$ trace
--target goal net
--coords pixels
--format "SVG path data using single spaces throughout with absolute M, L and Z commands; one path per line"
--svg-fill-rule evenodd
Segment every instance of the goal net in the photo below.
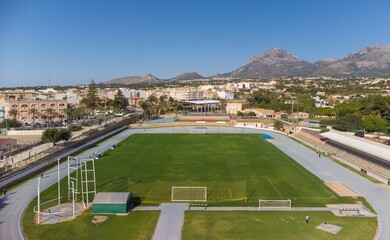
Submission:
M 291 200 L 289 199 L 285 200 L 259 200 L 259 210 L 270 210 L 274 209 L 277 210 L 283 209 L 287 210 L 291 210 Z
M 172 186 L 171 193 L 171 201 L 174 202 L 187 202 L 191 201 L 198 202 L 206 202 L 207 200 L 207 187 L 201 186 L 190 186 L 192 187 L 186 186 Z
M 189 133 L 192 134 L 206 134 L 206 129 L 200 129 L 194 128 L 196 129 L 190 129 Z

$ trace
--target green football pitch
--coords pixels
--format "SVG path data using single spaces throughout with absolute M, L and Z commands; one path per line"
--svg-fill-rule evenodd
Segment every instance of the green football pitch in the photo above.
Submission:
M 142 204 L 152 203 L 171 202 L 172 186 L 192 186 L 207 187 L 207 204 L 214 205 L 258 206 L 258 199 L 292 199 L 292 206 L 323 206 L 327 203 L 354 203 L 355 199 L 348 197 L 339 197 L 324 185 L 322 181 L 294 161 L 269 142 L 257 134 L 147 134 L 140 134 L 131 136 L 120 143 L 118 147 L 105 153 L 101 159 L 95 161 L 96 171 L 97 191 L 131 191 Z M 107 223 L 100 225 L 92 225 L 90 211 L 80 216 L 74 221 L 51 225 L 35 225 L 33 207 L 38 203 L 35 198 L 27 208 L 23 217 L 23 231 L 29 239 L 83 239 L 93 235 L 101 239 L 120 238 L 148 239 L 152 235 L 159 212 L 132 212 L 128 217 L 116 216 L 110 217 Z M 245 223 L 238 228 L 228 229 L 221 236 L 229 235 L 249 239 L 253 236 L 274 231 L 269 229 L 283 229 L 285 218 L 303 219 L 303 212 L 295 213 L 266 212 L 261 214 L 237 211 L 216 214 L 187 212 L 183 232 L 183 239 L 196 239 L 206 227 L 212 234 L 201 235 L 207 239 L 219 239 L 220 230 L 238 222 Z M 57 185 L 55 184 L 41 193 L 41 203 L 57 197 Z M 289 227 L 292 231 L 282 231 L 289 235 L 299 236 L 308 230 L 301 225 L 294 222 Z M 311 213 L 313 221 L 319 217 L 324 221 L 331 220 L 337 223 L 344 222 L 328 213 Z M 362 225 L 352 223 L 357 220 L 348 220 L 352 226 L 341 225 L 350 232 L 362 232 Z M 67 201 L 67 177 L 61 180 L 62 203 Z M 263 228 L 261 224 L 257 224 L 264 216 L 272 223 Z M 315 239 L 318 234 L 311 229 L 307 239 Z M 47 204 L 41 204 L 41 210 L 57 203 L 52 201 Z M 368 219 L 370 224 L 375 231 L 375 220 Z M 218 217 L 222 217 L 227 222 L 220 225 L 221 221 Z M 247 218 L 247 221 L 238 220 Z M 242 233 L 249 229 L 247 234 Z M 323 239 L 328 239 L 325 234 Z M 326 214 L 326 218 L 320 217 Z M 276 232 L 273 236 L 279 236 Z
M 325 186 L 322 181 L 302 167 L 289 157 L 259 135 L 227 134 L 140 134 L 131 136 L 119 144 L 117 148 L 106 153 L 104 157 L 96 161 L 97 191 L 130 191 L 144 203 L 151 203 L 170 202 L 172 195 L 172 186 L 195 187 L 207 187 L 207 203 L 212 204 L 257 205 L 259 199 L 291 199 L 293 206 L 322 206 L 326 203 L 353 202 L 352 198 L 341 198 Z M 183 195 L 177 197 L 183 200 Z

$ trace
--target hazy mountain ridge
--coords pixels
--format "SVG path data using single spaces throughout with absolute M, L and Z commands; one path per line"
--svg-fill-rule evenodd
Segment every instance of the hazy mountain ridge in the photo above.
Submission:
M 245 78 L 270 77 L 295 76 L 301 77 L 312 76 L 354 77 L 375 77 L 390 76 L 390 45 L 377 45 L 364 48 L 357 52 L 352 53 L 339 59 L 327 58 L 321 59 L 314 63 L 307 62 L 292 54 L 280 48 L 274 48 L 268 51 L 250 58 L 244 65 L 233 71 L 219 75 L 217 75 L 222 77 Z M 154 83 L 162 81 L 151 74 L 144 76 L 135 76 L 118 78 L 108 81 L 106 84 L 116 83 L 121 84 L 146 83 Z M 207 79 L 195 72 L 187 72 L 167 80 L 175 81 L 201 79 Z
M 149 74 L 145 76 L 130 76 L 118 78 L 115 78 L 109 81 L 105 82 L 105 84 L 126 84 L 145 83 L 156 83 L 160 81 L 161 80 L 157 78 L 151 74 Z
M 390 45 L 379 45 L 375 46 L 367 47 L 358 52 L 353 53 L 339 59 L 324 67 L 315 73 L 317 75 L 344 76 L 356 76 L 365 77 L 386 76 L 390 75 Z
M 179 75 L 173 78 L 169 79 L 169 80 L 173 81 L 190 80 L 200 79 L 204 79 L 206 78 L 202 76 L 196 72 L 186 72 L 184 73 Z

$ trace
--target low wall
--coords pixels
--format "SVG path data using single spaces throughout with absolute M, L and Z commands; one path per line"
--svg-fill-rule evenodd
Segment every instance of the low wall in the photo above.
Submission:
M 42 135 L 44 131 L 45 130 L 9 130 L 11 131 L 7 131 L 7 136 L 16 135 L 20 136 L 23 135 Z
M 181 127 L 190 126 L 217 126 L 224 127 L 230 126 L 231 128 L 234 124 L 230 122 L 224 122 L 226 123 L 218 122 L 207 122 L 203 123 L 191 122 L 175 122 L 171 123 L 166 123 L 146 124 L 129 124 L 130 128 L 142 128 L 140 129 L 146 128 L 150 128 L 169 127 L 176 127 L 183 126 Z
M 319 139 L 320 139 L 320 135 L 321 131 L 320 129 L 315 129 L 307 128 L 303 127 L 302 129 L 301 127 L 301 131 L 311 135 Z
M 230 116 L 228 115 L 223 115 L 222 116 L 214 115 L 216 116 L 212 115 L 188 115 L 182 116 L 184 115 L 178 115 L 178 117 L 177 117 L 179 121 L 230 121 Z

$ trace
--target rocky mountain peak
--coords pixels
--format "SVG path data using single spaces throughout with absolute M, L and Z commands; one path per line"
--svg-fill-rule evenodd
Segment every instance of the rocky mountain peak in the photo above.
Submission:
M 302 60 L 288 52 L 282 49 L 278 48 L 273 48 L 268 51 L 261 54 L 255 56 L 248 61 L 247 60 L 246 64 L 250 64 L 256 62 L 260 62 L 267 64 L 273 64 L 287 62 L 298 62 L 302 61 Z
M 181 80 L 192 80 L 199 79 L 203 79 L 205 78 L 196 72 L 186 72 L 184 73 L 179 75 L 171 79 L 172 80 L 180 81 Z

